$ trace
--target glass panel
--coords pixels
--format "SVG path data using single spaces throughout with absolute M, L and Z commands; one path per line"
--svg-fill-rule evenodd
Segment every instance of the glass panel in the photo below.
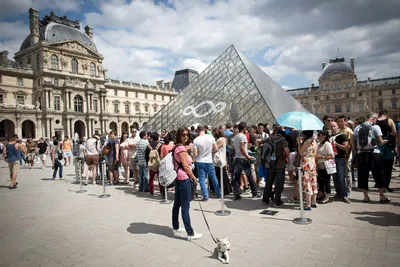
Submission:
M 299 110 L 303 111 L 305 110 L 294 98 L 290 96 L 266 74 L 243 55 L 237 52 L 235 48 L 231 46 L 213 62 L 194 80 L 165 106 L 148 123 L 148 128 L 144 130 L 158 131 L 162 128 L 172 129 L 176 129 L 181 126 L 189 126 L 198 123 L 207 124 L 215 128 L 228 122 L 236 123 L 240 121 L 244 121 L 249 124 L 256 124 L 260 122 L 274 124 L 277 116 L 285 112 Z M 269 103 L 277 102 L 275 109 L 275 114 L 271 111 Z M 276 101 L 283 99 L 284 102 Z

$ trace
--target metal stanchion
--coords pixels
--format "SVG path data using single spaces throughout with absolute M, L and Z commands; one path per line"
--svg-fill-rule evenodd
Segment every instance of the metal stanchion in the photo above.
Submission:
M 106 169 L 105 162 L 106 161 L 102 162 L 101 166 L 102 172 L 102 176 L 103 190 L 103 194 L 98 197 L 100 198 L 106 198 L 110 197 L 110 194 L 106 194 L 105 189 L 105 183 Z
M 298 182 L 299 192 L 300 210 L 300 217 L 293 219 L 293 222 L 297 224 L 305 225 L 310 224 L 312 223 L 312 219 L 308 218 L 304 216 L 304 210 L 303 195 L 301 173 L 301 169 L 299 166 L 298 173 Z
M 87 191 L 83 189 L 82 179 L 82 175 L 81 164 L 82 164 L 80 160 L 76 158 L 74 158 L 75 164 L 75 174 L 78 175 L 80 182 L 80 190 L 76 191 L 76 193 L 84 193 Z
M 224 197 L 224 191 L 223 174 L 223 166 L 221 166 L 220 169 L 220 174 L 221 192 L 221 210 L 218 210 L 214 213 L 218 216 L 227 216 L 231 214 L 231 211 L 227 210 L 225 210 Z
M 169 200 L 168 199 L 167 193 L 168 191 L 166 186 L 164 186 L 164 193 L 165 191 L 164 195 L 165 193 L 164 199 L 159 202 L 162 204 L 169 204 L 172 202 Z

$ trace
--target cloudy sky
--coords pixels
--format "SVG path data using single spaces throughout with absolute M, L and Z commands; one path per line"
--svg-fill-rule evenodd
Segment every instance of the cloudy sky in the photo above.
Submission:
M 9 50 L 11 54 L 15 53 L 24 39 L 29 33 L 28 8 L 33 7 L 39 10 L 41 17 L 53 10 L 58 14 L 67 16 L 81 21 L 82 26 L 89 25 L 94 27 L 96 45 L 101 54 L 105 57 L 104 64 L 111 78 L 151 84 L 160 79 L 171 80 L 175 71 L 184 68 L 190 68 L 201 71 L 231 44 L 244 53 L 274 79 L 285 88 L 309 87 L 311 83 L 318 84 L 318 78 L 321 72 L 321 62 L 334 58 L 339 54 L 349 62 L 351 57 L 355 57 L 357 75 L 359 80 L 395 76 L 400 76 L 400 1 L 396 0 L 244 0 L 87 0 L 2 0 L 0 12 L 0 50 Z

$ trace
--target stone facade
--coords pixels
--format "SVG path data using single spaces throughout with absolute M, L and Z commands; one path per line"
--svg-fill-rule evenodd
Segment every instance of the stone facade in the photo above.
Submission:
M 21 50 L 15 54 L 15 61 L 9 60 L 7 51 L 0 52 L 0 140 L 6 138 L 15 133 L 24 138 L 31 136 L 36 138 L 57 136 L 61 138 L 78 133 L 80 137 L 89 136 L 96 132 L 103 133 L 109 129 L 116 130 L 119 134 L 123 131 L 128 131 L 131 124 L 140 127 L 146 122 L 177 94 L 176 90 L 170 89 L 170 82 L 158 81 L 156 87 L 137 83 L 113 80 L 107 77 L 107 71 L 102 64 L 104 58 L 97 50 L 93 41 L 93 28 L 86 26 L 85 33 L 79 30 L 79 22 L 57 17 L 52 13 L 39 22 L 37 10 L 30 9 L 30 33 L 21 46 Z M 72 31 L 74 35 L 66 36 Z
M 328 65 L 322 64 L 323 71 L 319 80 L 319 86 L 310 86 L 312 87 L 291 89 L 287 91 L 300 102 L 305 107 L 311 112 L 321 118 L 325 115 L 329 115 L 336 116 L 343 115 L 354 121 L 357 117 L 364 116 L 369 112 L 377 112 L 383 109 L 388 110 L 389 116 L 395 120 L 400 120 L 400 77 L 393 77 L 378 79 L 370 79 L 363 81 L 358 81 L 355 72 L 355 62 L 353 57 L 351 60 L 351 64 L 347 64 L 343 58 L 337 58 L 330 61 Z

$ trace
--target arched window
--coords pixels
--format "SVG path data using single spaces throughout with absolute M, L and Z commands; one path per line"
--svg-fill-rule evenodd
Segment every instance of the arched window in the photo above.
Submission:
M 153 106 L 153 112 L 156 113 L 158 112 L 158 110 L 157 106 Z
M 135 104 L 135 112 L 138 113 L 140 112 L 140 105 L 139 104 Z
M 75 58 L 71 60 L 71 67 L 72 73 L 78 73 L 78 62 Z
M 51 57 L 51 67 L 53 70 L 57 70 L 59 69 L 58 66 L 58 59 L 57 55 L 53 54 Z
M 95 76 L 96 74 L 96 66 L 92 61 L 90 64 L 90 74 L 91 76 Z
M 393 98 L 392 101 L 392 109 L 397 109 L 397 99 Z
M 150 106 L 146 105 L 144 106 L 144 110 L 146 113 L 149 112 L 149 107 Z
M 83 98 L 79 95 L 78 95 L 74 97 L 74 108 L 75 112 L 78 112 L 83 113 Z
M 383 102 L 384 101 L 380 100 L 378 102 L 378 109 L 381 110 L 383 109 Z
M 335 103 L 335 107 L 334 105 L 335 109 L 335 113 L 339 113 L 343 111 L 342 110 L 341 103 Z
M 129 104 L 125 104 L 125 114 L 129 114 L 130 112 L 130 105 Z

